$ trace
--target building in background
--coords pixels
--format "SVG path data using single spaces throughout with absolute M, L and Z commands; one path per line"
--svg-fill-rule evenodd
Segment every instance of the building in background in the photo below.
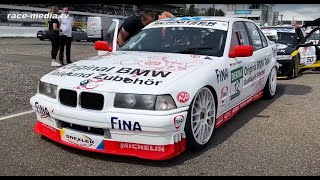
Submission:
M 226 17 L 234 17 L 245 18 L 249 19 L 253 21 L 258 25 L 260 26 L 264 26 L 266 25 L 271 26 L 278 25 L 278 19 L 279 13 L 275 11 L 275 4 L 228 4 L 227 7 L 226 13 Z
M 306 16 L 302 14 L 289 10 L 287 10 L 280 13 L 279 24 L 288 25 L 304 25 L 305 22 L 312 21 L 315 19 L 309 16 Z

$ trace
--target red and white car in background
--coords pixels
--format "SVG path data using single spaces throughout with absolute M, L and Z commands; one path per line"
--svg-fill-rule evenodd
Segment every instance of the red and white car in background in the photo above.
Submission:
M 56 142 L 72 147 L 84 150 L 109 154 L 132 156 L 154 160 L 166 160 L 178 155 L 188 148 L 197 149 L 205 147 L 212 138 L 213 131 L 227 121 L 248 104 L 262 97 L 271 98 L 276 94 L 278 64 L 276 60 L 276 45 L 267 39 L 260 29 L 250 20 L 237 18 L 213 17 L 184 17 L 155 21 L 147 26 L 120 48 L 116 50 L 116 43 L 96 42 L 96 49 L 105 51 L 100 51 L 101 55 L 76 62 L 60 68 L 42 77 L 40 81 L 37 94 L 29 100 L 37 115 L 36 132 Z M 116 35 L 119 24 L 119 20 L 113 20 L 113 30 L 109 30 L 109 42 L 116 42 Z

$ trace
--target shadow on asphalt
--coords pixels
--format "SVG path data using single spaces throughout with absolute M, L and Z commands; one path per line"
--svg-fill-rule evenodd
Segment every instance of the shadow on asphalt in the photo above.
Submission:
M 182 154 L 172 159 L 165 161 L 151 161 L 132 157 L 118 156 L 105 154 L 95 153 L 88 152 L 75 149 L 59 144 L 48 139 L 43 136 L 43 139 L 58 146 L 63 149 L 69 152 L 94 159 L 122 163 L 138 164 L 139 165 L 159 167 L 170 167 L 182 164 L 190 159 L 193 159 L 214 148 L 219 145 L 225 141 L 231 136 L 255 117 L 264 118 L 269 118 L 269 116 L 258 115 L 270 105 L 273 104 L 276 100 L 285 94 L 290 95 L 304 95 L 311 92 L 312 88 L 307 86 L 290 84 L 279 84 L 277 88 L 277 92 L 274 98 L 270 100 L 266 100 L 262 99 L 256 101 L 252 103 L 240 111 L 240 112 L 227 122 L 217 129 L 214 130 L 213 137 L 206 148 L 202 150 L 195 152 L 188 150 Z M 210 156 L 206 157 L 210 159 Z

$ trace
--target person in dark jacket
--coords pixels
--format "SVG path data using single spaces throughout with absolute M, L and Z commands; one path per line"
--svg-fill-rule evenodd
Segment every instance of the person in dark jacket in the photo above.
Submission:
M 126 19 L 119 29 L 118 38 L 117 40 L 119 47 L 123 46 L 127 40 L 128 40 L 133 36 L 136 34 L 147 25 L 155 20 L 156 15 L 154 11 L 150 10 L 145 10 L 139 15 L 134 15 Z
M 51 55 L 52 61 L 51 65 L 55 67 L 61 66 L 61 64 L 60 63 L 56 61 L 57 54 L 59 50 L 59 31 L 61 31 L 60 27 L 60 23 L 59 23 L 58 19 L 54 18 L 52 18 L 48 21 L 49 27 L 49 36 L 52 46 Z M 54 7 L 51 7 L 50 12 L 53 16 L 55 13 L 57 17 L 57 14 L 58 16 L 59 10 L 56 6 L 52 6 Z

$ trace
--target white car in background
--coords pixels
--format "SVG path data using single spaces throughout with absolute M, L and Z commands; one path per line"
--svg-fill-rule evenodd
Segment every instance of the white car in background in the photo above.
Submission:
M 100 41 L 96 42 L 96 50 L 106 50 L 105 54 L 76 62 L 60 68 L 42 77 L 40 81 L 37 94 L 29 100 L 37 115 L 36 132 L 52 140 L 65 145 L 84 150 L 109 154 L 123 155 L 155 160 L 167 160 L 185 151 L 187 147 L 191 149 L 200 149 L 205 147 L 212 138 L 213 131 L 227 121 L 248 104 L 262 97 L 271 98 L 275 96 L 277 85 L 277 78 L 276 45 L 267 39 L 260 29 L 252 21 L 247 19 L 218 17 L 184 17 L 155 21 L 147 26 L 120 48 L 116 50 L 116 35 L 119 24 L 119 20 L 113 20 L 114 34 L 109 37 L 111 43 Z

